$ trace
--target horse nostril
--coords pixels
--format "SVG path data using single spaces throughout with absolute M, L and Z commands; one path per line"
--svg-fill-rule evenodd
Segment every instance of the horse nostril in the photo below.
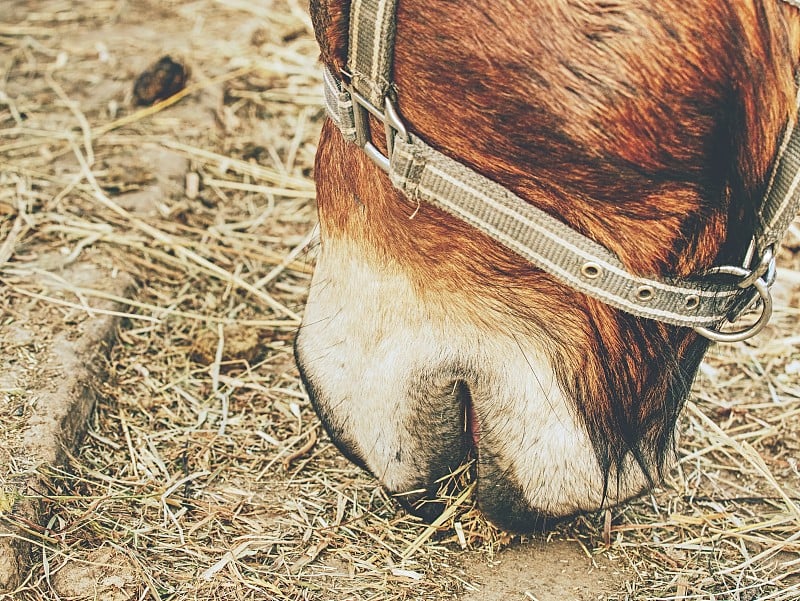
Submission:
M 429 523 L 440 517 L 447 508 L 455 504 L 474 483 L 475 477 L 475 461 L 471 458 L 467 457 L 459 467 L 425 488 L 418 489 L 395 497 L 406 510 Z
M 480 441 L 480 424 L 477 418 L 477 414 L 468 388 L 465 383 L 464 387 L 465 389 L 462 397 L 465 408 L 465 418 L 466 432 L 470 439 L 472 445 L 474 449 L 477 449 Z

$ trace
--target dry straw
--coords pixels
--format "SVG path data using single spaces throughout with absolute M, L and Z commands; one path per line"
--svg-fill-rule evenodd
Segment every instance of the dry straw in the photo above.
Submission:
M 369 478 L 347 463 L 322 433 L 293 367 L 291 344 L 309 283 L 317 239 L 311 170 L 322 113 L 316 48 L 305 9 L 297 0 L 124 3 L 109 0 L 91 3 L 48 2 L 9 16 L 0 31 L 0 304 L 29 302 L 45 317 L 67 325 L 101 309 L 103 301 L 124 301 L 125 326 L 106 366 L 108 374 L 86 441 L 66 467 L 48 473 L 50 486 L 38 495 L 50 520 L 45 524 L 15 523 L 36 548 L 35 568 L 13 598 L 23 600 L 80 598 L 74 589 L 84 577 L 99 587 L 85 598 L 170 600 L 209 599 L 449 599 L 478 586 L 462 562 L 486 563 L 515 538 L 491 528 L 473 505 L 467 468 L 441 491 L 447 509 L 433 525 L 409 517 Z M 800 333 L 797 289 L 784 294 L 771 329 L 754 342 L 711 350 L 681 421 L 680 463 L 660 489 L 607 515 L 583 516 L 562 525 L 548 536 L 573 540 L 591 559 L 603 554 L 628 574 L 610 599 L 785 600 L 800 598 L 800 445 Z M 175 97 L 138 111 L 127 104 L 135 72 L 165 52 L 183 56 L 193 69 L 189 87 Z M 132 274 L 139 286 L 135 299 L 120 299 L 100 288 L 65 282 L 60 269 L 83 261 Z M 800 258 L 786 251 L 778 281 L 800 283 Z

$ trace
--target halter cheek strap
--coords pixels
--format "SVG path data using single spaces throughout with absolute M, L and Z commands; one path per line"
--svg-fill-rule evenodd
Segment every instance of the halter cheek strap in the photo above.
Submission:
M 525 201 L 506 188 L 436 150 L 406 130 L 393 101 L 392 76 L 396 0 L 352 0 L 350 14 L 350 38 L 347 73 L 334 74 L 326 67 L 323 75 L 327 113 L 346 139 L 359 145 L 375 163 L 387 172 L 393 184 L 412 201 L 429 203 L 467 223 L 572 288 L 636 316 L 692 328 L 714 341 L 741 341 L 761 330 L 770 318 L 772 306 L 769 288 L 774 278 L 774 251 L 800 208 L 800 132 L 793 121 L 787 129 L 770 176 L 766 197 L 760 210 L 754 236 L 744 266 L 720 266 L 691 278 L 645 277 L 631 273 L 612 252 Z M 761 315 L 755 324 L 736 332 L 720 332 L 719 325 L 734 320 L 757 299 L 761 300 Z M 369 114 L 384 124 L 388 153 L 384 156 L 371 141 Z M 798 6 L 800 0 L 784 0 Z

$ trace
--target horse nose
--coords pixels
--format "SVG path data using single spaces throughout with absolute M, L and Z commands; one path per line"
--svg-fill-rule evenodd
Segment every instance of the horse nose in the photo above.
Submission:
M 425 456 L 425 462 L 415 486 L 401 491 L 394 491 L 394 496 L 405 509 L 427 522 L 432 522 L 446 509 L 449 499 L 464 480 L 465 467 L 472 453 L 473 439 L 471 432 L 471 404 L 469 386 L 463 380 L 452 380 L 444 384 L 431 382 L 426 377 L 412 395 L 412 404 L 419 408 L 417 414 L 417 441 L 423 441 L 424 447 L 416 451 Z
M 493 452 L 490 444 L 483 448 L 479 447 L 479 427 L 472 404 L 468 402 L 465 406 L 465 421 L 461 427 L 463 459 L 456 470 L 452 450 L 438 462 L 429 475 L 427 486 L 393 495 L 406 510 L 429 523 L 437 519 L 457 497 L 461 495 L 469 485 L 474 485 L 473 498 L 485 516 L 496 526 L 506 531 L 523 533 L 547 531 L 570 516 L 551 514 L 530 504 L 522 487 L 516 480 L 513 470 L 500 468 L 502 461 Z M 468 389 L 462 388 L 462 395 L 468 395 Z

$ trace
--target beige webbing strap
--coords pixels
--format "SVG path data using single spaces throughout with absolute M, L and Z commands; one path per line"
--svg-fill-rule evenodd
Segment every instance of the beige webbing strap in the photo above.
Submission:
M 673 324 L 692 327 L 715 324 L 723 318 L 742 291 L 734 283 L 707 287 L 683 281 L 639 277 L 629 273 L 619 259 L 606 249 L 516 196 L 505 188 L 431 148 L 413 136 L 410 144 L 397 137 L 390 172 L 391 181 L 412 200 L 429 203 L 468 223 L 571 287 L 634 315 Z
M 326 110 L 328 115 L 340 131 L 345 139 L 350 142 L 355 142 L 356 138 L 356 130 L 354 120 L 354 114 L 353 101 L 349 93 L 342 91 L 339 81 L 335 77 L 328 68 L 323 68 L 323 74 L 324 94 Z
M 381 107 L 391 85 L 391 76 L 395 31 L 395 0 L 352 0 L 350 10 L 349 49 L 347 66 L 353 87 L 374 106 Z
M 775 249 L 781 242 L 795 217 L 800 211 L 800 136 L 797 119 L 789 123 L 777 155 L 767 188 L 764 201 L 759 211 L 757 227 L 755 235 L 757 252 L 762 253 L 770 248 Z M 795 113 L 800 119 L 800 93 L 796 101 Z M 797 85 L 800 89 L 800 79 Z

